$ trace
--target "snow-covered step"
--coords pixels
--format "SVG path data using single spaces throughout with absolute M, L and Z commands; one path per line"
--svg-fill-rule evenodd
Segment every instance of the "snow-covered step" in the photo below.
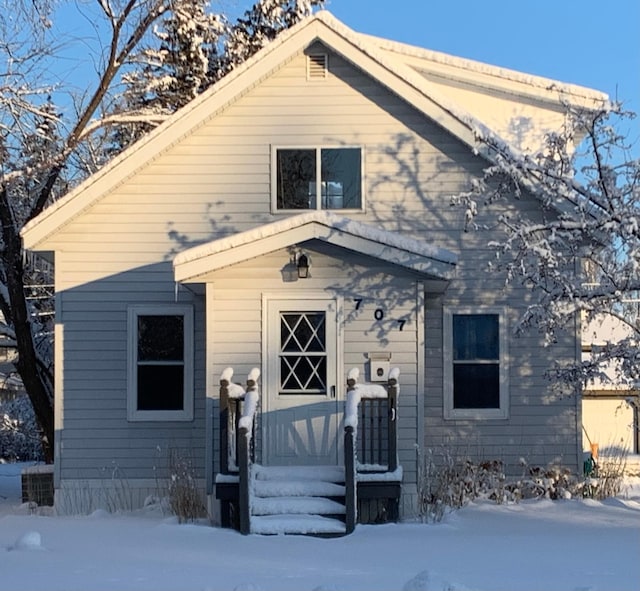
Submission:
M 337 536 L 346 534 L 345 518 L 346 512 L 344 501 L 346 492 L 344 468 L 337 466 L 263 466 L 257 464 L 252 467 L 250 531 L 254 534 L 285 534 Z
M 345 489 L 344 485 L 334 483 L 325 481 L 301 480 L 292 481 L 288 480 L 276 481 L 278 480 L 255 480 L 253 484 L 253 492 L 256 497 L 298 497 L 302 496 L 307 497 L 339 497 L 345 495 Z
M 260 498 L 253 498 L 251 508 L 252 514 L 257 516 L 290 514 L 301 515 L 307 514 L 314 515 L 343 515 L 346 511 L 344 504 L 339 503 L 332 500 L 320 497 L 282 497 Z
M 256 480 L 270 480 L 287 481 L 308 480 L 332 482 L 344 482 L 345 475 L 343 467 L 335 466 L 267 466 L 255 465 L 253 475 Z
M 282 534 L 319 535 L 326 534 L 342 535 L 346 533 L 346 524 L 339 520 L 315 515 L 298 515 L 284 514 L 282 515 L 252 516 L 251 521 L 251 533 L 267 535 Z

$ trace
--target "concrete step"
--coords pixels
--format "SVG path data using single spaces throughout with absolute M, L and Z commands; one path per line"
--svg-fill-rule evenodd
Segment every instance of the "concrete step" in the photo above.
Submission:
M 256 516 L 289 514 L 292 515 L 344 515 L 346 510 L 344 505 L 335 501 L 321 497 L 273 497 L 269 498 L 253 498 L 251 509 L 252 515 Z

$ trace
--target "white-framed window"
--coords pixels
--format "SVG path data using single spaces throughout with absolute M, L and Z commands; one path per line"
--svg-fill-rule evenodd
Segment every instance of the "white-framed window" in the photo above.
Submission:
M 188 421 L 193 419 L 193 310 L 191 306 L 176 304 L 161 305 L 137 305 L 128 307 L 128 421 Z
M 274 211 L 290 211 L 326 209 L 331 210 L 363 210 L 363 168 L 361 147 L 272 147 L 272 206 Z
M 505 308 L 493 307 L 481 307 L 477 308 L 444 308 L 444 418 L 449 419 L 507 419 L 509 414 L 507 331 L 507 316 Z

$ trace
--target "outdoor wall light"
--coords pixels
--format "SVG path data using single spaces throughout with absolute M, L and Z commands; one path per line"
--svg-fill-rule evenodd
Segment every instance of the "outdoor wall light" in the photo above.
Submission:
M 309 277 L 309 262 L 308 257 L 304 254 L 300 254 L 297 259 L 297 268 L 298 278 L 304 279 Z

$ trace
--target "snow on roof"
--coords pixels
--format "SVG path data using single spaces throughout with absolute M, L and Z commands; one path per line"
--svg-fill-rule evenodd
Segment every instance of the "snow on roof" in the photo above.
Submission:
M 385 51 L 421 60 L 428 66 L 428 62 L 448 67 L 451 74 L 458 71 L 460 76 L 466 78 L 467 73 L 479 74 L 496 78 L 498 83 L 502 81 L 515 82 L 531 88 L 535 88 L 547 93 L 552 94 L 557 102 L 560 94 L 566 99 L 577 97 L 594 101 L 609 101 L 608 95 L 600 91 L 585 87 L 489 64 L 391 40 L 370 35 L 359 33 L 359 35 Z
M 449 251 L 426 242 L 377 228 L 324 210 L 309 212 L 283 219 L 201 245 L 184 251 L 176 256 L 173 262 L 174 269 L 220 253 L 231 251 L 243 246 L 252 245 L 262 240 L 281 235 L 289 230 L 293 230 L 304 226 L 317 225 L 341 235 L 349 235 L 423 258 L 433 260 L 453 267 L 457 262 L 457 255 Z M 307 239 L 323 237 L 311 233 Z M 252 251 L 254 257 L 256 252 Z

